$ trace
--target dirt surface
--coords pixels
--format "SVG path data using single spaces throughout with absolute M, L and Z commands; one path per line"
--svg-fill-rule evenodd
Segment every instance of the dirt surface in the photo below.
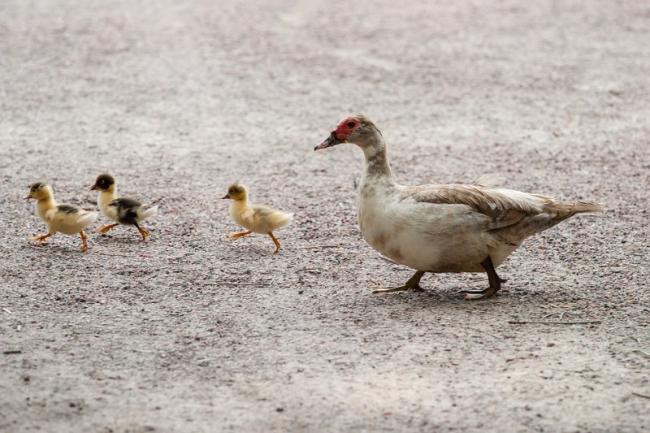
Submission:
M 0 1 L 0 174 L 2 179 L 0 341 L 0 432 L 204 432 L 445 431 L 648 432 L 650 428 L 650 315 L 648 224 L 650 165 L 650 4 L 641 1 L 485 2 L 304 1 L 239 2 L 234 1 Z M 401 183 L 470 181 L 485 173 L 505 174 L 507 187 L 565 198 L 598 200 L 608 208 L 602 216 L 574 218 L 528 241 L 498 269 L 508 282 L 498 298 L 474 303 L 464 301 L 459 290 L 487 285 L 482 274 L 425 276 L 425 292 L 376 296 L 371 289 L 403 283 L 412 271 L 386 262 L 362 241 L 356 222 L 354 181 L 361 171 L 362 154 L 350 144 L 315 154 L 312 150 L 347 113 L 366 113 L 381 128 L 389 144 L 393 170 Z M 77 238 L 58 235 L 45 247 L 33 246 L 27 239 L 45 228 L 23 197 L 30 182 L 44 178 L 52 182 L 58 199 L 92 208 L 95 196 L 86 189 L 102 170 L 115 174 L 121 193 L 148 201 L 161 198 L 161 214 L 149 223 L 153 237 L 143 244 L 133 229 L 117 228 L 110 237 L 93 237 L 88 254 L 79 253 Z M 272 241 L 259 235 L 229 243 L 225 234 L 237 228 L 227 217 L 226 203 L 218 199 L 235 179 L 251 187 L 253 199 L 296 213 L 295 224 L 278 233 L 285 249 L 274 258 Z M 555 320 L 564 324 L 517 323 Z

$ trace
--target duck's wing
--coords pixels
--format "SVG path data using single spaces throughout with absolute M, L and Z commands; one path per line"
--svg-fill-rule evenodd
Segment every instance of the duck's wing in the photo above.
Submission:
M 76 206 L 67 204 L 61 204 L 56 206 L 57 213 L 58 212 L 60 212 L 66 214 L 73 214 L 78 213 L 80 212 L 80 208 Z
M 410 198 L 418 202 L 437 204 L 454 204 L 466 205 L 474 211 L 489 217 L 495 221 L 512 220 L 525 215 L 536 215 L 543 212 L 546 205 L 554 201 L 549 197 L 500 188 L 491 188 L 479 185 L 463 184 L 448 184 L 446 185 L 428 185 L 409 187 L 404 187 L 402 193 L 403 198 Z
M 91 212 L 74 205 L 66 204 L 60 204 L 55 207 L 54 211 L 47 214 L 49 221 L 60 227 L 76 227 L 78 226 L 84 228 L 97 219 L 97 212 Z
M 139 201 L 128 198 L 119 198 L 110 202 L 108 206 L 115 208 L 116 210 L 118 221 L 122 224 L 136 225 L 139 219 L 138 216 L 138 212 L 142 206 L 142 205 Z
M 421 203 L 465 205 L 470 211 L 484 216 L 485 230 L 500 238 L 504 242 L 517 244 L 530 235 L 544 230 L 579 212 L 592 212 L 601 209 L 599 204 L 583 202 L 563 202 L 557 201 L 550 197 L 502 188 L 492 188 L 479 185 L 463 184 L 450 184 L 448 185 L 430 185 L 410 187 L 404 187 L 402 193 L 404 199 L 409 198 Z
M 275 209 L 268 206 L 255 204 L 251 206 L 253 212 L 252 217 L 256 228 L 261 231 L 270 232 L 287 224 L 291 221 L 292 215 Z

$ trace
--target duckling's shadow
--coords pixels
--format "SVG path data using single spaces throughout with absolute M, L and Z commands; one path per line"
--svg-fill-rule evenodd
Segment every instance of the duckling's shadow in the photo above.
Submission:
M 230 247 L 231 251 L 235 252 L 243 256 L 247 255 L 252 256 L 256 259 L 265 258 L 269 258 L 278 257 L 282 255 L 282 250 L 277 254 L 273 254 L 273 246 L 266 248 L 260 245 L 249 245 L 242 243 L 240 245 L 232 244 Z
M 72 256 L 76 258 L 80 255 L 84 255 L 84 252 L 78 246 L 74 246 L 63 244 L 59 244 L 52 242 L 47 242 L 42 244 L 38 244 L 30 242 L 23 247 L 31 251 L 35 251 L 44 252 L 51 256 L 53 253 L 57 257 L 68 257 Z
M 126 245 L 137 244 L 141 244 L 152 243 L 151 239 L 147 239 L 147 241 L 142 241 L 142 238 L 130 237 L 127 235 L 98 235 L 91 237 L 90 241 L 95 244 L 99 245 L 106 244 L 119 244 Z

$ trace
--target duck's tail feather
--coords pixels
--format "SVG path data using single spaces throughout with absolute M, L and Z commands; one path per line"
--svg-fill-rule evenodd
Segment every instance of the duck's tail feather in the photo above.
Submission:
M 138 219 L 141 221 L 154 216 L 158 213 L 158 206 L 149 204 L 150 205 L 143 205 L 139 210 L 138 215 Z
M 273 214 L 272 226 L 276 229 L 283 227 L 287 225 L 292 222 L 293 218 L 293 214 L 286 213 L 282 212 L 277 212 L 274 216 Z
M 79 222 L 85 227 L 86 227 L 93 223 L 98 217 L 98 213 L 96 212 L 91 211 L 87 211 L 85 212 L 79 216 Z
M 603 211 L 603 205 L 595 202 L 578 201 L 569 204 L 572 208 L 573 214 L 580 213 L 594 213 Z

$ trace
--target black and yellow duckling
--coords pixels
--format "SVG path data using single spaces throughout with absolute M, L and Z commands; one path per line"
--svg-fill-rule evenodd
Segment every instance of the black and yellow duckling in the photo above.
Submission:
M 149 231 L 140 225 L 144 220 L 157 214 L 158 207 L 154 205 L 145 205 L 133 199 L 122 197 L 118 197 L 115 180 L 110 174 L 100 174 L 96 179 L 95 184 L 89 189 L 99 191 L 97 204 L 102 214 L 106 217 L 115 222 L 115 223 L 105 225 L 98 229 L 98 232 L 103 235 L 118 225 L 131 225 L 136 227 L 142 237 L 143 242 L 149 235 Z

